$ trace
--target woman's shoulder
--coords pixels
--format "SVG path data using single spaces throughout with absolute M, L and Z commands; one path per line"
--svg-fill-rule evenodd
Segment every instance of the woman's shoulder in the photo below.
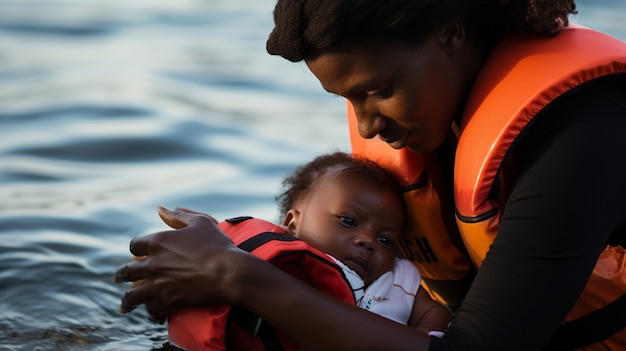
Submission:
M 616 107 L 626 111 L 626 73 L 610 76 L 598 79 L 595 81 L 590 82 L 588 95 L 589 94 L 607 99 L 607 104 L 612 104 Z
M 551 143 L 558 138 L 564 138 L 572 133 L 582 133 L 586 136 L 584 141 L 589 147 L 588 143 L 598 138 L 613 137 L 622 139 L 626 147 L 626 138 L 622 138 L 626 128 L 626 74 L 619 74 L 596 79 L 586 83 L 569 91 L 556 99 L 540 112 L 527 127 L 520 139 L 520 149 L 535 148 L 546 143 Z
M 571 90 L 561 97 L 556 99 L 553 104 L 556 108 L 561 107 L 571 114 L 576 115 L 576 111 L 584 112 L 591 108 L 599 115 L 601 111 L 614 112 L 610 115 L 618 117 L 626 111 L 626 73 L 616 74 L 595 79 Z M 583 117 L 587 114 L 582 113 Z

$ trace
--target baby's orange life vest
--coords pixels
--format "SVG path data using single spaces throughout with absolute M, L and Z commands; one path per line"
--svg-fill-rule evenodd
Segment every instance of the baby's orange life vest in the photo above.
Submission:
M 613 74 L 626 73 L 626 44 L 607 35 L 573 24 L 553 38 L 523 37 L 508 38 L 496 46 L 481 72 L 470 95 L 462 120 L 455 156 L 453 188 L 449 189 L 441 169 L 441 159 L 434 153 L 415 153 L 407 149 L 394 150 L 378 139 L 364 139 L 359 136 L 354 111 L 348 102 L 349 124 L 353 154 L 370 158 L 392 171 L 404 189 L 411 222 L 409 232 L 403 244 L 402 255 L 413 260 L 420 270 L 426 287 L 433 297 L 453 307 L 459 306 L 486 254 L 497 232 L 505 200 L 507 181 L 511 179 L 507 171 L 506 154 L 521 130 L 549 103 L 566 92 L 590 80 Z M 585 290 L 565 321 L 576 320 L 622 297 L 626 292 L 626 255 L 621 247 L 607 247 L 601 256 Z M 626 329 L 589 349 L 610 350 L 626 349 Z M 501 194 L 496 198 L 491 198 L 494 193 Z M 496 186 L 500 191 L 492 192 Z
M 238 217 L 219 223 L 219 228 L 230 237 L 237 246 L 289 273 L 303 282 L 352 305 L 356 304 L 352 289 L 341 268 L 325 253 L 286 233 L 282 228 L 266 221 L 249 217 Z M 168 316 L 168 336 L 171 343 L 186 350 L 192 351 L 265 350 L 280 350 L 291 351 L 302 350 L 295 343 L 250 312 L 230 305 L 219 305 L 211 308 L 181 310 L 170 312 Z

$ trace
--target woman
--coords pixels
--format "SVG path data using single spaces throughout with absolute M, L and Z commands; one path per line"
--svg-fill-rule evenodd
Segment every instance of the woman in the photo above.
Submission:
M 160 213 L 166 223 L 178 230 L 135 239 L 130 245 L 134 255 L 149 255 L 146 260 L 127 264 L 118 270 L 118 281 L 146 280 L 128 291 L 121 302 L 124 313 L 144 303 L 152 317 L 159 320 L 166 310 L 227 302 L 252 310 L 308 350 L 348 349 L 353 350 L 528 350 L 581 348 L 613 349 L 626 347 L 622 296 L 625 292 L 622 247 L 626 239 L 626 137 L 626 44 L 585 29 L 569 29 L 568 15 L 576 11 L 573 1 L 422 0 L 400 1 L 279 0 L 274 13 L 276 25 L 268 41 L 268 51 L 292 61 L 304 61 L 327 91 L 348 98 L 357 120 L 351 122 L 362 138 L 378 138 L 393 148 L 363 143 L 353 136 L 354 151 L 394 167 L 399 180 L 407 185 L 407 199 L 414 218 L 426 213 L 432 224 L 409 233 L 404 254 L 416 261 L 433 295 L 459 310 L 443 338 L 431 338 L 416 330 L 391 323 L 318 294 L 236 248 L 202 215 L 179 211 Z

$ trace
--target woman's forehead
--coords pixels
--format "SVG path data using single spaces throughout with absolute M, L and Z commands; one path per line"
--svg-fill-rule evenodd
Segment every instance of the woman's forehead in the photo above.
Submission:
M 394 54 L 394 52 L 389 50 L 376 51 L 374 50 L 366 51 L 349 51 L 331 52 L 321 55 L 314 59 L 307 60 L 306 63 L 310 71 L 318 78 L 324 89 L 331 93 L 344 96 L 367 89 L 370 85 L 375 84 L 382 77 L 387 75 L 395 69 L 400 53 Z

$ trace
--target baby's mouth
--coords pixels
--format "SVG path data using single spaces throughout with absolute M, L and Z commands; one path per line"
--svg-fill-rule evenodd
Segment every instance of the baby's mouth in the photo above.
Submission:
M 368 261 L 360 257 L 350 257 L 352 258 L 347 258 L 343 260 L 344 264 L 357 273 L 361 277 L 364 281 L 369 274 L 369 266 Z

